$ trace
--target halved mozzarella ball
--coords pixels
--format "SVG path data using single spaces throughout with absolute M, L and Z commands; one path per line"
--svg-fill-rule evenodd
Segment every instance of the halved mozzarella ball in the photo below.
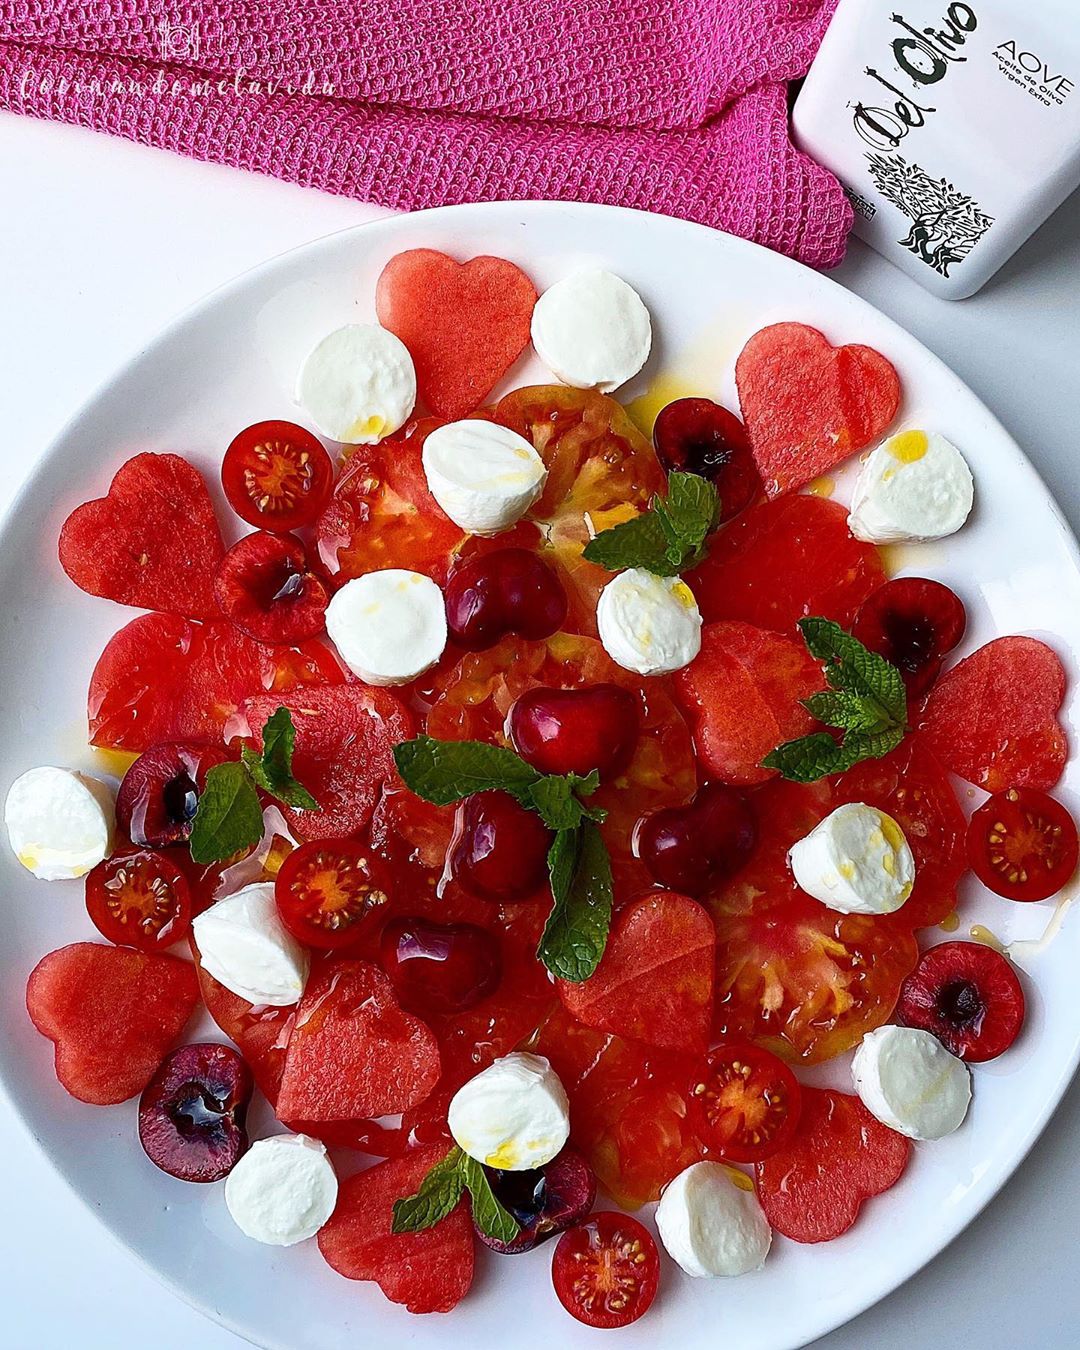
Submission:
M 789 862 L 797 885 L 832 910 L 846 914 L 889 914 L 900 908 L 910 896 L 915 876 L 914 857 L 902 831 L 893 818 L 877 808 L 860 803 L 848 803 L 837 808 L 789 851 Z
M 429 490 L 447 516 L 462 529 L 477 535 L 494 535 L 514 525 L 542 494 L 548 471 L 536 450 L 525 438 L 510 429 L 482 419 L 467 419 L 443 425 L 428 434 L 421 455 Z
M 193 936 L 203 968 L 224 987 L 253 1005 L 288 1006 L 296 1004 L 303 995 L 309 971 L 308 953 L 285 929 L 280 919 L 275 899 L 275 888 L 273 882 L 259 882 L 248 886 L 217 902 L 194 919 Z
M 660 577 L 636 567 L 617 574 L 601 593 L 597 607 L 597 621 L 600 639 L 608 654 L 619 666 L 644 676 L 667 674 L 688 665 L 700 652 L 702 619 L 695 597 L 687 584 L 679 577 Z
M 416 378 L 412 358 L 403 343 L 393 334 L 379 326 L 354 324 L 339 328 L 320 341 L 305 360 L 298 379 L 296 400 L 326 437 L 348 444 L 373 444 L 400 428 L 412 412 L 416 398 Z
M 245 1235 L 264 1244 L 290 1246 L 314 1236 L 329 1219 L 337 1202 L 338 1180 L 325 1146 L 319 1141 L 302 1134 L 286 1134 L 259 1140 L 238 1160 L 225 1182 L 225 1199 L 230 1215 Z
M 849 517 L 849 527 L 856 538 L 873 543 L 921 542 L 945 537 L 962 528 L 973 506 L 973 479 L 969 468 L 960 451 L 942 435 L 912 429 L 893 436 L 877 447 L 861 467 L 856 481 Z
M 544 292 L 535 305 L 531 325 L 532 342 L 539 356 L 560 381 L 575 388 L 592 388 L 608 394 L 640 372 L 651 351 L 651 322 L 649 312 L 637 292 L 617 275 L 603 269 L 582 270 L 561 280 Z
M 967 1066 L 943 1046 L 930 1032 L 920 1029 L 888 1025 L 866 1034 L 851 1063 L 854 1085 L 864 1105 L 880 1122 L 914 1140 L 936 1140 L 957 1129 L 964 1122 L 971 1099 L 971 1074 Z
M 20 864 L 41 880 L 58 880 L 82 877 L 111 854 L 115 819 L 115 795 L 102 781 L 74 770 L 45 766 L 26 771 L 11 786 L 5 804 L 5 821 L 11 846 Z
M 749 1178 L 744 1186 L 737 1184 L 726 1167 L 717 1162 L 704 1161 L 689 1166 L 669 1183 L 663 1192 L 656 1213 L 657 1227 L 665 1249 L 685 1273 L 694 1277 L 738 1276 L 761 1268 L 771 1246 L 771 1230 Z
M 445 648 L 448 636 L 444 597 L 439 587 L 428 576 L 405 569 L 385 569 L 348 581 L 332 598 L 326 611 L 326 631 L 348 668 L 367 684 L 382 686 L 402 684 L 411 681 L 437 663 Z
M 508 1171 L 523 1171 L 543 1166 L 561 1151 L 569 1137 L 569 1104 L 563 1085 L 546 1058 L 519 1051 L 496 1060 L 488 1068 L 463 1085 L 450 1102 L 447 1121 L 453 1138 L 466 1154 L 487 1166 Z

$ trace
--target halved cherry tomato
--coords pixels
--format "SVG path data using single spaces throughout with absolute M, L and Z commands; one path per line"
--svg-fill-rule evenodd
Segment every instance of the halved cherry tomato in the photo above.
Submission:
M 585 1222 L 565 1232 L 557 1244 L 552 1263 L 552 1277 L 556 1293 L 564 1308 L 577 1320 L 590 1327 L 609 1329 L 626 1326 L 638 1320 L 650 1307 L 657 1291 L 659 1278 L 659 1257 L 654 1239 L 638 1221 L 618 1212 L 593 1213 Z
M 289 854 L 281 865 L 275 881 L 275 897 L 283 924 L 298 941 L 321 950 L 337 950 L 353 944 L 362 934 L 363 920 L 387 904 L 392 878 L 388 865 L 370 846 L 356 841 L 328 840 L 305 843 Z
M 86 906 L 91 919 L 101 934 L 113 943 L 147 952 L 159 951 L 189 936 L 192 913 L 189 887 L 184 872 L 164 853 L 141 849 L 115 855 L 97 866 L 87 875 L 85 889 Z
M 238 434 L 229 445 L 223 460 L 221 473 L 224 492 L 234 511 L 246 522 L 270 532 L 281 533 L 312 523 L 326 503 L 333 483 L 334 470 L 329 455 L 321 443 L 310 431 L 289 422 L 273 420 L 253 424 Z
M 1061 890 L 1076 870 L 1078 855 L 1078 830 L 1067 808 L 1041 790 L 1022 788 L 1010 788 L 991 797 L 971 816 L 967 838 L 970 863 L 977 876 L 992 892 L 1014 901 L 1028 902 L 1046 899 Z
M 731 1162 L 756 1163 L 781 1150 L 795 1132 L 801 1109 L 801 1087 L 790 1069 L 770 1052 L 751 1044 L 726 1044 L 718 1047 L 709 1054 L 703 1075 L 692 1084 L 690 1097 L 691 1109 L 703 1139 L 717 1153 Z

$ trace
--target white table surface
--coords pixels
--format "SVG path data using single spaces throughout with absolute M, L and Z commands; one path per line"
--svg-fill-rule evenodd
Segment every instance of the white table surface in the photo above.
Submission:
M 38 455 L 92 391 L 167 321 L 222 281 L 274 254 L 326 233 L 384 214 L 372 207 L 67 128 L 0 115 L 0 369 L 3 373 L 3 415 L 0 424 L 0 503 L 6 502 Z M 923 1350 L 962 1343 L 988 1350 L 1052 1350 L 1080 1344 L 1080 1281 L 1076 1276 L 1080 1178 L 1080 1086 L 1077 1082 L 1032 1154 L 1000 1197 L 934 1264 L 877 1307 L 817 1344 L 831 1350 Z M 1080 516 L 1080 194 L 1076 195 L 980 296 L 956 304 L 937 299 L 856 242 L 836 277 L 907 327 L 956 370 L 1003 420 L 1042 471 L 1076 529 Z M 49 1168 L 18 1121 L 0 1119 L 0 1194 L 4 1216 L 0 1246 L 0 1350 L 143 1350 L 236 1350 L 244 1343 L 174 1299 L 116 1245 Z

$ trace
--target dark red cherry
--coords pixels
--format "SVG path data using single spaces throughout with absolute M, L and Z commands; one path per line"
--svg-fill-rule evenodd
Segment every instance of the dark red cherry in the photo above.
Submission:
M 222 749 L 214 746 L 167 743 L 150 748 L 131 764 L 124 776 L 117 795 L 116 809 L 118 825 L 134 844 L 156 847 L 182 842 L 190 836 L 192 823 L 209 768 L 229 759 Z
M 487 649 L 508 634 L 516 634 L 531 640 L 538 640 L 549 636 L 561 627 L 567 615 L 567 600 L 561 584 L 553 571 L 534 552 L 519 548 L 505 548 L 482 554 L 460 563 L 449 577 L 445 590 L 447 620 L 450 636 L 457 644 L 470 650 Z
M 226 553 L 220 564 L 215 582 L 215 595 L 219 608 L 240 629 L 260 642 L 289 645 L 315 637 L 324 631 L 328 595 L 325 585 L 308 567 L 306 552 L 301 542 L 293 536 L 257 531 L 242 538 Z
M 529 898 L 543 885 L 547 872 L 547 856 L 553 836 L 539 817 L 504 791 L 487 791 L 470 796 L 459 807 L 449 854 L 450 876 L 468 892 L 480 898 L 496 902 L 509 902 Z
M 498 940 L 495 935 L 476 925 L 462 924 L 443 925 L 420 918 L 393 919 L 384 926 L 380 941 L 382 963 L 404 1005 L 420 1014 L 457 1012 L 469 1008 L 495 991 L 501 979 L 501 958 Z
M 244 1061 L 234 1048 L 220 1044 L 189 1044 L 167 1055 L 141 1096 L 138 1115 L 139 1138 L 148 1157 L 158 1168 L 184 1181 L 213 1182 L 226 1176 L 249 1145 L 244 1121 L 252 1090 L 252 1077 Z
M 698 896 L 715 883 L 733 874 L 747 859 L 754 848 L 756 832 L 753 816 L 744 796 L 724 784 L 704 784 L 687 806 L 665 809 L 643 817 L 635 828 L 634 849 L 660 886 L 692 896 Z
M 951 589 L 939 582 L 919 577 L 904 577 L 889 581 L 869 596 L 860 609 L 852 628 L 853 634 L 867 647 L 883 656 L 899 668 L 909 695 L 915 698 L 925 694 L 940 673 L 944 657 L 960 643 L 966 629 L 966 613 L 963 603 Z
M 950 942 L 928 949 L 901 987 L 896 1010 L 897 1020 L 906 1026 L 920 1028 L 934 1034 L 951 1053 L 969 1062 L 983 1062 L 1002 1054 L 1013 1044 L 1021 1029 L 1025 1015 L 1025 1001 L 1022 986 L 1009 960 L 988 946 L 970 942 Z
M 601 684 L 582 689 L 565 690 L 539 687 L 528 691 L 516 700 L 508 717 L 508 730 L 513 745 L 520 756 L 542 773 L 563 775 L 571 772 L 584 776 L 596 769 L 602 781 L 607 781 L 627 767 L 636 746 L 640 728 L 640 701 L 632 692 L 613 684 Z
M 511 1242 L 505 1243 L 486 1234 L 477 1225 L 476 1232 L 481 1242 L 502 1255 L 528 1251 L 582 1220 L 591 1211 L 596 1195 L 596 1179 L 586 1161 L 573 1150 L 566 1149 L 543 1168 L 514 1172 L 485 1168 L 495 1195 L 521 1226 L 521 1231 Z
M 657 416 L 652 433 L 659 460 L 666 470 L 694 473 L 714 482 L 720 498 L 720 521 L 729 520 L 743 510 L 763 492 L 763 485 L 752 454 L 748 435 L 741 421 L 725 408 L 705 398 L 684 398 L 668 404 Z

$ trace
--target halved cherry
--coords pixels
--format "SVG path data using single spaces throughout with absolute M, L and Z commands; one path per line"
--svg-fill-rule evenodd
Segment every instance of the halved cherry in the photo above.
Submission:
M 389 866 L 371 847 L 353 840 L 328 840 L 305 843 L 284 858 L 275 881 L 275 898 L 283 924 L 298 941 L 319 950 L 338 950 L 355 942 L 364 932 L 364 920 L 387 903 L 393 880 Z
M 920 697 L 936 681 L 945 656 L 959 644 L 966 629 L 966 611 L 960 598 L 948 587 L 936 581 L 918 577 L 904 577 L 889 581 L 871 594 L 861 607 L 852 627 L 853 634 L 871 650 L 879 653 L 899 668 L 910 697 Z
M 640 700 L 630 690 L 608 682 L 579 689 L 556 689 L 540 687 L 526 691 L 512 705 L 507 724 L 510 740 L 520 756 L 543 773 L 560 775 L 575 773 L 584 776 L 596 769 L 605 784 L 627 767 L 637 746 L 642 712 Z
M 970 818 L 967 841 L 969 862 L 981 882 L 995 893 L 1013 901 L 1028 902 L 1042 900 L 1059 892 L 1075 873 L 1078 859 L 1078 837 L 1076 825 L 1066 807 L 1044 792 L 1030 788 L 1009 788 L 990 797 Z
M 216 1043 L 187 1044 L 168 1055 L 144 1090 L 139 1104 L 138 1125 L 140 1142 L 151 1162 L 170 1175 L 187 1182 L 210 1183 L 225 1177 L 249 1145 L 244 1121 L 253 1086 L 250 1070 L 234 1048 Z
M 561 1236 L 552 1260 L 552 1277 L 556 1294 L 566 1310 L 577 1320 L 590 1327 L 609 1329 L 626 1326 L 638 1320 L 651 1306 L 659 1284 L 659 1257 L 654 1239 L 638 1221 L 621 1213 L 599 1211 Z
M 161 847 L 185 841 L 190 835 L 193 821 L 209 769 L 229 758 L 221 749 L 209 745 L 165 743 L 145 751 L 127 769 L 117 794 L 116 809 L 118 825 L 134 844 Z
M 925 951 L 915 969 L 902 984 L 896 1011 L 897 1019 L 904 1025 L 930 1031 L 956 1056 L 969 1062 L 982 1062 L 999 1056 L 1012 1045 L 1020 1031 L 1025 1017 L 1025 1001 L 1022 986 L 1010 962 L 1002 955 L 982 943 L 950 941 Z
M 530 1250 L 584 1219 L 592 1208 L 596 1195 L 596 1179 L 586 1160 L 572 1149 L 566 1149 L 542 1168 L 516 1172 L 484 1168 L 495 1196 L 520 1224 L 520 1232 L 508 1243 L 487 1234 L 479 1225 L 475 1225 L 477 1238 L 485 1245 L 501 1254 L 515 1254 Z
M 544 882 L 552 836 L 539 817 L 504 791 L 486 791 L 469 796 L 459 807 L 454 837 L 448 857 L 449 874 L 469 894 L 498 903 L 523 900 L 533 895 Z
M 690 1087 L 690 1107 L 702 1139 L 718 1154 L 731 1162 L 756 1163 L 779 1151 L 795 1133 L 801 1109 L 801 1089 L 792 1071 L 773 1054 L 749 1043 L 721 1045 L 709 1054 L 704 1072 Z
M 451 639 L 468 650 L 481 650 L 491 647 L 510 632 L 536 641 L 548 637 L 561 627 L 567 616 L 566 594 L 555 572 L 532 551 L 522 548 L 503 548 L 475 556 L 456 565 L 445 587 L 447 620 Z
M 685 398 L 674 401 L 661 410 L 654 423 L 653 438 L 658 458 L 666 470 L 694 473 L 715 483 L 720 499 L 720 521 L 730 520 L 763 493 L 763 484 L 752 455 L 748 434 L 741 421 L 725 408 L 706 398 Z
M 750 856 L 756 840 L 756 827 L 752 811 L 741 793 L 723 784 L 707 783 L 700 788 L 692 801 L 685 806 L 668 808 L 643 817 L 638 823 L 634 836 L 634 850 L 660 885 L 693 897 L 701 895 L 715 882 L 732 876 Z
M 321 443 L 311 432 L 290 422 L 271 420 L 251 425 L 236 436 L 227 449 L 222 464 L 222 482 L 226 497 L 235 512 L 248 523 L 271 532 L 286 532 L 313 522 L 326 504 L 333 484 L 334 470 L 329 455 Z
M 392 919 L 383 930 L 380 941 L 381 960 L 403 1005 L 422 1014 L 458 1012 L 471 1007 L 492 993 L 499 985 L 503 973 L 498 937 L 474 924 L 440 924 L 420 918 Z
M 241 539 L 229 549 L 219 566 L 215 582 L 215 596 L 222 612 L 241 630 L 260 642 L 288 644 L 305 641 L 323 632 L 328 595 L 325 585 L 309 568 L 305 550 L 300 541 L 290 536 L 257 531 Z
M 99 932 L 111 942 L 149 953 L 156 952 L 186 938 L 190 930 L 192 910 L 188 881 L 178 865 L 165 853 L 142 849 L 115 855 L 97 866 L 87 876 L 85 886 L 86 905 L 90 917 Z

